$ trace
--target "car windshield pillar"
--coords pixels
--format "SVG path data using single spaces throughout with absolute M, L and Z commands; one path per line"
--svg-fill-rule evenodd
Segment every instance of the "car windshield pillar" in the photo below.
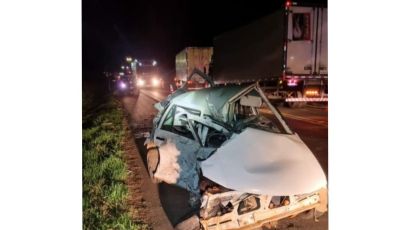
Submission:
M 228 111 L 229 123 L 233 128 L 235 132 L 241 132 L 245 128 L 249 126 L 267 131 L 275 132 L 276 133 L 293 134 L 293 131 L 289 127 L 277 109 L 271 104 L 258 84 L 253 84 L 243 90 L 229 100 L 229 109 Z

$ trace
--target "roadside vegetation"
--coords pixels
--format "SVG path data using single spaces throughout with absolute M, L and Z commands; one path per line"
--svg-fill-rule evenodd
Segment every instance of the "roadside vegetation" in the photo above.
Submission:
M 123 145 L 126 133 L 123 121 L 123 114 L 118 101 L 110 97 L 98 98 L 97 102 L 93 96 L 83 91 L 83 135 L 82 133 L 83 155 L 82 161 L 83 167 L 83 229 L 149 229 L 149 226 L 137 220 L 132 220 L 129 211 L 127 204 L 128 190 L 125 183 L 127 176 L 127 169 L 123 157 Z

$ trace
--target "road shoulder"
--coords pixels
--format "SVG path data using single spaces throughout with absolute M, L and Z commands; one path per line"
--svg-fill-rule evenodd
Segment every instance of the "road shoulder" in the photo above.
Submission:
M 140 154 L 137 148 L 128 122 L 125 122 L 127 126 L 127 137 L 125 143 L 125 154 L 124 152 L 125 159 L 129 173 L 127 184 L 130 193 L 128 202 L 131 207 L 132 212 L 131 214 L 133 218 L 137 216 L 151 225 L 153 229 L 173 229 L 161 205 L 159 197 L 158 187 L 151 182 Z

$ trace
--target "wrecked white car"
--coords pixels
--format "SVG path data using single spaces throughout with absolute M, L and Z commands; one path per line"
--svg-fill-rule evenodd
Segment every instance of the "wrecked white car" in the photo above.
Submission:
M 243 86 L 239 85 L 229 86 L 214 86 L 210 78 L 197 70 L 192 74 L 198 74 L 210 83 L 211 87 L 193 91 L 183 87 L 155 107 L 160 111 L 154 120 L 153 132 L 147 140 L 148 154 L 148 169 L 153 180 L 157 182 L 161 181 L 182 187 L 191 193 L 190 204 L 200 206 L 198 221 L 203 229 L 231 229 L 259 227 L 267 223 L 274 223 L 281 219 L 309 211 L 315 214 L 324 213 L 327 209 L 327 182 L 324 172 L 313 154 L 296 133 L 293 132 L 285 122 L 277 109 L 271 105 L 258 84 Z

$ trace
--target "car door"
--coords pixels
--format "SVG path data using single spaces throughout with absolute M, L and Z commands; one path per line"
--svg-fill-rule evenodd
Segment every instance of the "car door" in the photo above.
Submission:
M 158 165 L 153 176 L 157 179 L 170 184 L 174 184 L 191 192 L 199 195 L 199 189 L 198 185 L 199 179 L 199 164 L 197 161 L 197 153 L 202 151 L 201 146 L 197 139 L 197 135 L 194 131 L 189 119 L 189 113 L 200 113 L 200 111 L 193 110 L 176 105 L 171 104 L 160 120 L 158 127 L 157 127 L 153 136 L 155 144 L 159 147 L 159 156 Z
M 196 135 L 189 121 L 188 117 L 189 117 L 187 113 L 189 113 L 187 110 L 180 106 L 174 105 L 170 105 L 169 107 L 160 120 L 156 130 L 154 134 L 154 141 L 158 147 L 160 146 L 168 141 L 179 140 L 179 139 L 188 144 L 196 147 L 199 146 L 198 140 L 196 139 Z

